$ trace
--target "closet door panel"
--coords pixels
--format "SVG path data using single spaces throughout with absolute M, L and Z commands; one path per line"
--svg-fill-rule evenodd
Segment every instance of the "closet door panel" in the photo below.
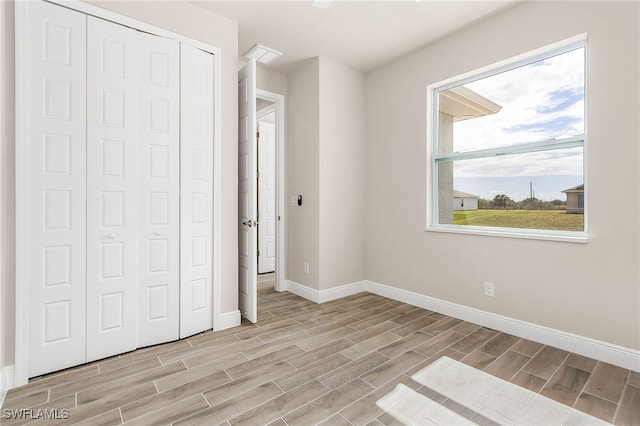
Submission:
M 179 155 L 180 138 L 179 127 L 179 71 L 179 42 L 139 32 L 139 68 L 138 162 L 139 250 L 138 273 L 138 347 L 179 339 Z
M 137 32 L 128 28 L 88 16 L 87 34 L 87 261 L 87 361 L 95 360 L 135 349 L 137 334 L 136 314 L 137 302 L 136 282 L 137 228 L 136 178 L 137 170 L 136 124 L 137 120 Z
M 181 44 L 181 143 L 180 150 L 181 212 L 180 237 L 181 241 L 180 274 L 180 337 L 185 337 L 212 328 L 212 255 L 213 145 L 213 55 L 185 44 Z
M 29 287 L 29 377 L 65 368 L 85 362 L 85 250 L 86 246 L 85 215 L 85 133 L 86 17 L 82 14 L 41 2 L 29 2 L 27 6 L 27 30 L 28 60 L 26 83 L 28 108 L 26 146 L 28 162 L 27 169 L 27 240 L 28 266 L 26 279 Z

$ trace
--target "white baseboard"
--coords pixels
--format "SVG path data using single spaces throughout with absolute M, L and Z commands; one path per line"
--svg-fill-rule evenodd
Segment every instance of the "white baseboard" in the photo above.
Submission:
M 323 303 L 352 295 L 361 292 L 366 291 L 365 289 L 366 281 L 360 281 L 324 290 L 316 290 L 295 282 L 288 280 L 286 282 L 286 290 L 307 299 L 317 303 Z
M 355 294 L 366 291 L 366 281 L 360 281 L 352 283 L 320 291 L 320 303 L 322 303 L 346 297 Z
M 423 295 L 374 282 L 368 281 L 365 286 L 367 291 L 399 301 L 426 309 L 434 311 L 523 338 L 592 358 L 635 371 L 640 371 L 640 351 L 597 340 L 567 332 L 472 308 Z
M 218 327 L 213 331 L 219 331 L 238 326 L 241 324 L 241 315 L 239 309 L 234 311 L 228 312 L 220 314 L 219 317 Z
M 2 406 L 5 397 L 8 390 L 14 387 L 14 365 L 8 365 L 3 368 L 0 372 L 0 406 Z
M 320 303 L 320 295 L 318 290 L 315 290 L 303 285 L 293 281 L 286 280 L 286 288 L 285 290 L 312 301 L 316 303 Z
M 528 322 L 461 305 L 371 281 L 361 281 L 325 290 L 319 291 L 291 281 L 287 281 L 287 290 L 309 300 L 320 303 L 348 296 L 365 291 L 470 322 L 519 337 L 534 341 L 635 371 L 640 373 L 640 351 Z

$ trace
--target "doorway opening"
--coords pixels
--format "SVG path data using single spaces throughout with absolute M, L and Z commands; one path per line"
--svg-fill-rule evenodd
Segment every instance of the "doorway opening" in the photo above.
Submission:
M 257 189 L 258 211 L 258 231 L 257 276 L 258 290 L 274 288 L 277 292 L 286 290 L 285 277 L 285 211 L 284 158 L 284 135 L 285 131 L 284 108 L 284 96 L 273 92 L 257 89 L 256 94 L 257 139 L 258 175 Z

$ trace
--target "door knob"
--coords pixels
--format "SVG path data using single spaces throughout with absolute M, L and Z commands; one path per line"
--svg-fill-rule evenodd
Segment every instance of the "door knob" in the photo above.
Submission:
M 116 234 L 112 233 L 111 233 L 107 235 L 107 238 L 112 240 L 116 238 Z
M 158 230 L 154 232 L 155 237 L 156 236 L 160 236 L 162 235 L 162 231 Z
M 247 221 L 242 222 L 242 224 L 247 226 L 252 228 L 253 224 L 251 220 L 247 220 Z

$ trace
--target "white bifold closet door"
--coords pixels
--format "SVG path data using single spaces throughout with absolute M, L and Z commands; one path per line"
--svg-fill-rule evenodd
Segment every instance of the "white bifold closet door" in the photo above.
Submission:
M 29 378 L 146 346 L 170 341 L 212 328 L 213 55 L 178 42 L 139 31 L 44 2 L 28 2 L 27 36 L 26 115 L 27 164 L 24 173 L 28 195 L 26 225 L 28 229 L 25 252 L 29 300 Z
M 179 42 L 140 32 L 90 16 L 87 25 L 88 43 L 88 65 L 87 210 L 87 357 L 89 361 L 157 343 L 177 339 L 179 323 Z
M 86 260 L 86 180 L 86 112 L 86 60 L 86 15 L 45 3 L 37 4 L 27 3 L 30 8 L 26 34 L 29 49 L 19 53 L 27 56 L 28 66 L 25 77 L 27 105 L 24 142 L 28 161 L 24 170 L 17 173 L 26 176 L 27 213 L 23 223 L 27 233 L 24 250 L 27 266 L 25 279 L 29 295 L 29 373 L 30 377 L 85 362 Z
M 125 27 L 88 16 L 87 26 L 87 255 L 87 362 L 136 349 L 137 276 L 136 264 L 137 236 L 136 180 L 138 164 L 136 143 L 137 139 L 137 65 L 138 51 L 137 32 Z
M 212 328 L 212 265 L 213 171 L 213 55 L 183 43 L 181 47 L 181 169 L 181 223 L 180 308 L 180 337 L 185 337 Z
M 138 78 L 138 171 L 138 239 L 139 243 L 138 270 L 138 348 L 179 338 L 180 306 L 180 264 L 180 201 L 179 197 L 180 183 L 180 77 L 180 42 L 144 33 L 138 33 L 139 47 Z

